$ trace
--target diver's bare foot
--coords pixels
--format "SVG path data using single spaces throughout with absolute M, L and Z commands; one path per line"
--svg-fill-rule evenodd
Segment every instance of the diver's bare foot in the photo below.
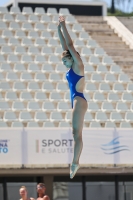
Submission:
M 80 167 L 79 164 L 75 164 L 71 163 L 73 164 L 70 166 L 70 178 L 72 179 L 75 175 L 77 171 Z

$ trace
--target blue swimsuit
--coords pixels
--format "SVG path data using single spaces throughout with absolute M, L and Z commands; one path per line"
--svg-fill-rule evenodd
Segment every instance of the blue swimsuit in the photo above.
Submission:
M 72 67 L 66 74 L 66 79 L 68 80 L 70 91 L 71 97 L 71 101 L 72 107 L 73 109 L 73 101 L 76 96 L 80 96 L 82 98 L 86 100 L 83 93 L 77 92 L 75 88 L 76 85 L 79 80 L 83 77 L 85 76 L 82 76 L 78 75 L 73 71 Z

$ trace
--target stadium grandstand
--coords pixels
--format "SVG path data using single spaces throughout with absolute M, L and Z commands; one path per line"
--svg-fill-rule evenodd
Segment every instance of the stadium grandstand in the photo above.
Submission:
M 0 200 L 8 200 L 19 199 L 19 189 L 23 184 L 27 187 L 30 196 L 37 198 L 36 188 L 37 182 L 45 182 L 48 194 L 51 200 L 93 200 L 97 199 L 102 200 L 133 200 L 133 81 L 133 18 L 107 16 L 107 7 L 105 2 L 99 1 L 60 1 L 34 0 L 14 0 L 7 2 L 4 7 L 0 7 Z M 62 49 L 60 43 L 57 30 L 58 17 L 61 15 L 65 16 L 68 31 L 73 41 L 74 46 L 80 54 L 84 64 L 85 76 L 85 86 L 84 93 L 88 103 L 88 108 L 85 116 L 84 123 L 83 138 L 84 146 L 81 158 L 81 167 L 72 181 L 69 177 L 69 169 L 72 158 L 73 150 L 73 146 L 71 130 L 71 110 L 70 95 L 68 85 L 66 78 L 66 70 L 61 60 Z

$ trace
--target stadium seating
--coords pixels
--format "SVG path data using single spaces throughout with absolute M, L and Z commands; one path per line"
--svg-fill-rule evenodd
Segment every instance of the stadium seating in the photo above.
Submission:
M 112 128 L 116 127 L 123 128 L 129 128 L 133 127 L 133 84 L 130 79 L 113 60 L 99 43 L 87 33 L 82 25 L 78 22 L 77 18 L 70 14 L 69 10 L 64 8 L 60 9 L 59 14 L 55 8 L 48 8 L 46 13 L 45 8 L 37 7 L 34 11 L 29 7 L 24 7 L 21 13 L 20 8 L 11 7 L 10 12 L 4 7 L 0 7 L 0 15 L 3 15 L 0 19 L 0 27 L 1 35 L 0 42 L 1 46 L 0 51 L 0 109 L 2 112 L 2 117 L 0 120 L 0 127 L 21 127 L 25 126 L 30 127 L 70 127 L 72 115 L 71 109 L 70 94 L 68 84 L 66 78 L 66 74 L 67 70 L 62 62 L 61 57 L 62 50 L 58 36 L 57 27 L 57 22 L 58 18 L 62 13 L 66 15 L 66 24 L 73 41 L 75 47 L 80 54 L 84 64 L 86 82 L 84 93 L 88 103 L 88 108 L 85 116 L 84 123 L 85 127 L 96 128 Z

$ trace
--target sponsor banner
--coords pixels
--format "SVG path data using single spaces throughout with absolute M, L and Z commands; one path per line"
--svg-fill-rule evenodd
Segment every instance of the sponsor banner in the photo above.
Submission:
M 70 164 L 72 161 L 74 150 L 74 143 L 72 135 L 71 129 L 65 128 L 60 129 L 60 128 L 55 129 L 53 128 L 35 128 L 15 129 L 1 129 L 0 134 L 0 167 L 7 165 L 14 167 L 18 166 L 39 167 L 45 165 L 61 165 Z M 100 165 L 125 165 L 133 165 L 133 129 L 83 129 L 83 148 L 82 153 L 80 159 L 80 164 L 97 166 Z

